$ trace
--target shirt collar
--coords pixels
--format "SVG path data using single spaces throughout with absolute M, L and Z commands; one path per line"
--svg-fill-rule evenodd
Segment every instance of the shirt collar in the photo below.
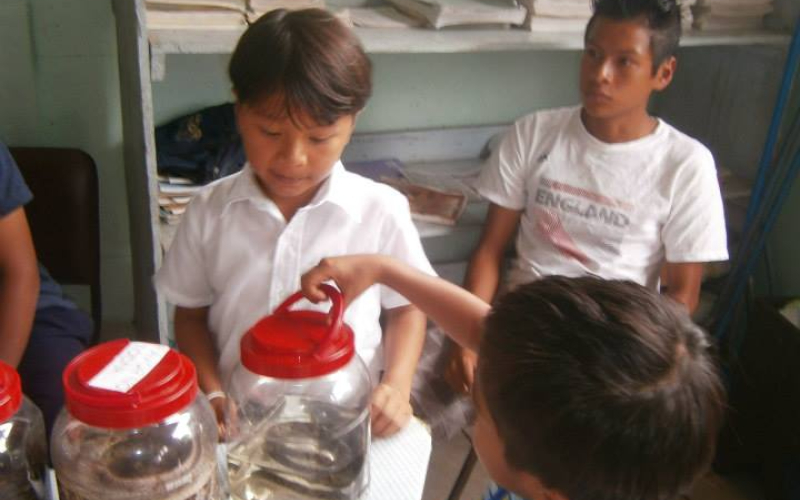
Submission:
M 322 184 L 313 199 L 301 210 L 314 208 L 329 203 L 338 207 L 357 222 L 361 221 L 362 213 L 360 199 L 357 192 L 357 188 L 351 181 L 350 175 L 345 169 L 341 161 L 337 161 L 328 177 Z M 234 203 L 242 201 L 250 201 L 258 206 L 273 205 L 271 201 L 263 192 L 249 163 L 246 163 L 237 179 L 235 180 L 226 204 L 226 208 Z

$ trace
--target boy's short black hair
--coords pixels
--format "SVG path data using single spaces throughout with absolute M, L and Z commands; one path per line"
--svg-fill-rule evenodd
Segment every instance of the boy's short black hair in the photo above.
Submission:
M 239 40 L 230 60 L 229 73 L 238 102 L 251 104 L 267 97 L 280 96 L 290 117 L 297 111 L 304 111 L 319 124 L 331 124 L 342 116 L 357 114 L 365 105 L 372 91 L 371 64 L 355 34 L 330 13 L 320 9 L 290 10 L 278 9 L 269 12 L 250 25 Z
M 520 287 L 502 297 L 488 316 L 478 366 L 479 387 L 503 444 L 506 461 L 514 468 L 532 475 L 571 500 L 665 500 L 677 498 L 708 468 L 714 452 L 717 434 L 723 417 L 724 394 L 705 334 L 676 303 L 632 282 L 602 280 L 590 277 L 575 278 L 549 277 Z
M 681 34 L 681 9 L 676 0 L 592 0 L 593 6 L 593 15 L 586 26 L 585 37 L 587 37 L 593 24 L 597 17 L 604 17 L 616 20 L 627 20 L 639 18 L 644 18 L 647 26 L 651 32 L 651 48 L 654 72 L 666 59 L 676 54 Z

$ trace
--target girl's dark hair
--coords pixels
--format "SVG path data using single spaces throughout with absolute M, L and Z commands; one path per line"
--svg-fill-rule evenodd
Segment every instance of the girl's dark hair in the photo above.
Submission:
M 681 12 L 680 5 L 674 0 L 592 0 L 594 13 L 587 25 L 585 33 L 586 39 L 594 22 L 597 17 L 604 17 L 616 20 L 628 20 L 643 17 L 651 33 L 651 41 L 650 45 L 653 62 L 653 73 L 667 59 L 676 54 L 681 34 Z
M 330 124 L 342 116 L 354 114 L 362 110 L 371 94 L 371 64 L 356 36 L 334 16 L 325 10 L 311 9 L 292 11 L 277 9 L 266 14 L 250 25 L 239 40 L 230 61 L 229 74 L 238 102 L 249 104 L 274 96 L 280 96 L 289 116 L 301 110 L 306 113 L 319 124 Z
M 724 413 L 724 392 L 704 333 L 676 303 L 634 283 L 590 278 L 547 277 L 503 295 L 487 319 L 478 366 L 479 387 L 503 443 L 506 460 L 512 466 L 537 477 L 547 486 L 561 492 L 571 500 L 672 500 L 688 490 L 692 483 L 709 468 Z

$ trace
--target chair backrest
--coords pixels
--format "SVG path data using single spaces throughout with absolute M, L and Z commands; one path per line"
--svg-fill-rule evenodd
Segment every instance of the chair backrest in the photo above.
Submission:
M 91 296 L 91 313 L 94 324 L 94 343 L 98 342 L 102 318 L 100 274 L 99 187 L 96 167 L 92 158 L 82 150 L 65 148 L 15 147 L 9 149 L 35 198 L 25 208 L 38 258 L 58 283 L 66 285 L 84 285 L 89 287 Z

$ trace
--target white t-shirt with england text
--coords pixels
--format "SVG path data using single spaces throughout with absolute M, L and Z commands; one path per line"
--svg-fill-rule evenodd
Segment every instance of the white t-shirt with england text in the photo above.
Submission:
M 665 260 L 673 263 L 722 261 L 728 258 L 726 233 L 722 202 L 713 157 L 705 146 L 661 120 L 651 134 L 630 142 L 609 144 L 598 140 L 586 130 L 580 117 L 580 106 L 538 112 L 519 119 L 510 129 L 478 180 L 478 190 L 486 199 L 504 208 L 523 211 L 516 241 L 516 258 L 508 275 L 510 287 L 548 275 L 577 276 L 591 274 L 608 279 L 628 279 L 651 288 L 658 287 L 660 267 Z

